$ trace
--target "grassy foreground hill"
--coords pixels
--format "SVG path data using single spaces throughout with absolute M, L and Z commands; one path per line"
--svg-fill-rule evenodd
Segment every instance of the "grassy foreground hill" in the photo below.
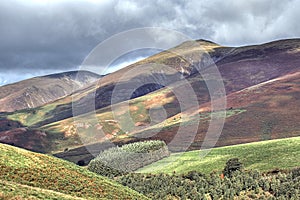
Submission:
M 254 169 L 264 171 L 269 171 L 277 168 L 282 169 L 288 169 L 298 167 L 300 162 L 300 137 L 295 137 L 293 138 L 281 139 L 258 142 L 215 148 L 210 151 L 205 157 L 201 157 L 202 152 L 198 150 L 181 153 L 175 153 L 168 157 L 138 170 L 138 172 L 147 173 L 167 173 L 171 174 L 175 171 L 179 173 L 185 173 L 193 170 L 208 174 L 214 171 L 221 172 L 223 169 L 227 160 L 231 158 L 236 157 L 240 159 L 246 169 Z
M 130 189 L 113 182 L 106 178 L 97 175 L 66 161 L 49 156 L 32 152 L 18 148 L 3 144 L 0 144 L 0 167 L 1 171 L 0 176 L 0 199 L 8 199 L 12 198 L 19 199 L 147 199 L 146 197 Z

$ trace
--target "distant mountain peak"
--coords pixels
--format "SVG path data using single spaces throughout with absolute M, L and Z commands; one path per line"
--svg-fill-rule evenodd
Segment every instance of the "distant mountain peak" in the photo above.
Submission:
M 72 70 L 74 71 L 69 71 L 58 73 L 51 74 L 42 76 L 38 76 L 40 77 L 55 78 L 59 78 L 67 76 L 71 77 L 76 78 L 76 77 L 78 74 L 86 76 L 91 76 L 97 78 L 101 78 L 101 75 L 99 75 L 95 73 L 89 71 L 83 70 Z
M 216 43 L 209 40 L 203 39 L 198 39 L 194 41 L 197 41 L 195 42 L 206 43 L 216 45 L 220 45 Z
M 2 112 L 9 112 L 28 108 L 32 108 L 37 107 L 42 105 L 56 100 L 72 93 L 75 88 L 79 89 L 92 83 L 93 83 L 103 76 L 87 71 L 67 71 L 69 72 L 58 73 L 41 76 L 28 79 L 0 87 L 0 101 L 2 106 L 0 110 Z

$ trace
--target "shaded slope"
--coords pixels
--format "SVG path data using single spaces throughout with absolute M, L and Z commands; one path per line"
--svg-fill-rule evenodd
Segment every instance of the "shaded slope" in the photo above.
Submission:
M 59 159 L 44 155 L 31 152 L 6 145 L 0 144 L 0 161 L 1 171 L 0 176 L 2 180 L 0 184 L 12 187 L 16 184 L 16 185 L 20 184 L 24 187 L 34 187 L 33 190 L 37 188 L 48 190 L 41 190 L 41 195 L 45 195 L 45 192 L 53 191 L 52 193 L 58 192 L 65 196 L 80 197 L 87 199 L 146 199 L 146 198 L 134 191 L 113 182 L 103 177 L 95 175 L 95 174 L 68 162 Z M 1 187 L 0 192 L 4 193 L 13 193 L 13 191 L 9 192 L 5 191 L 5 187 Z

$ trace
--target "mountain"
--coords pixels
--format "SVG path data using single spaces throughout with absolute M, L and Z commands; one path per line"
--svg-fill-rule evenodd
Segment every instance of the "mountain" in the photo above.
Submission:
M 37 107 L 53 101 L 70 94 L 73 92 L 74 88 L 80 88 L 89 85 L 97 80 L 102 76 L 86 71 L 70 71 L 68 72 L 58 73 L 45 76 L 37 77 L 11 84 L 0 87 L 0 103 L 1 105 L 0 112 L 11 112 L 24 109 Z
M 18 148 L 3 144 L 0 144 L 0 165 L 1 169 L 0 178 L 0 198 L 3 199 L 149 199 L 142 195 L 128 188 L 116 183 L 111 180 L 95 174 L 85 169 L 68 162 L 49 156 L 28 151 Z
M 72 94 L 39 107 L 7 114 L 2 114 L 2 120 L 16 123 L 17 127 L 12 126 L 1 132 L 7 138 L 1 137 L 3 142 L 10 143 L 14 141 L 15 146 L 25 146 L 34 150 L 52 153 L 59 157 L 76 162 L 82 159 L 87 162 L 92 158 L 91 152 L 96 153 L 110 146 L 108 142 L 113 142 L 118 145 L 145 139 L 159 139 L 170 143 L 176 135 L 180 126 L 185 127 L 185 132 L 173 146 L 172 151 L 180 151 L 186 140 L 191 143 L 190 150 L 198 149 L 202 146 L 209 124 L 211 113 L 211 97 L 206 83 L 215 81 L 213 68 L 215 64 L 222 78 L 226 92 L 227 100 L 226 110 L 215 110 L 216 114 L 226 112 L 225 124 L 216 146 L 223 146 L 257 141 L 296 136 L 300 136 L 300 127 L 297 122 L 300 116 L 295 108 L 299 105 L 299 100 L 300 46 L 300 39 L 292 39 L 271 42 L 265 44 L 240 47 L 224 47 L 208 41 L 199 40 L 195 42 L 189 41 L 171 49 L 152 56 L 106 76 L 101 78 L 98 82 L 78 90 Z M 182 110 L 180 96 L 187 97 L 186 84 L 192 87 L 199 105 L 188 106 Z M 166 119 L 151 119 L 149 111 L 162 106 L 165 110 Z M 34 131 L 35 139 L 25 140 L 20 132 L 15 132 L 26 127 L 25 133 Z M 113 92 L 117 87 L 121 88 L 118 96 L 113 101 L 113 105 L 116 109 L 113 114 L 111 105 Z M 81 108 L 75 112 L 82 115 L 76 119 L 72 118 L 74 104 Z M 141 84 L 129 96 L 125 96 L 136 83 Z M 90 134 L 97 133 L 101 129 L 106 136 Z M 128 111 L 134 123 L 128 123 Z M 210 75 L 206 80 L 202 77 L 202 73 Z M 196 131 L 191 128 L 200 121 Z M 153 65 L 153 70 L 149 74 L 149 65 Z M 189 138 L 191 133 L 195 133 L 195 138 Z M 122 79 L 126 73 L 130 75 Z M 88 112 L 96 109 L 95 113 Z M 89 144 L 88 149 L 83 146 Z M 202 53 L 203 48 L 207 53 Z M 36 131 L 41 131 L 43 136 Z
M 227 95 L 227 106 L 225 123 L 218 141 L 215 146 L 224 146 L 250 142 L 280 138 L 300 136 L 300 128 L 298 122 L 300 115 L 295 108 L 300 106 L 299 95 L 300 87 L 299 82 L 300 74 L 299 70 L 259 84 L 245 88 L 236 92 L 233 92 Z M 192 109 L 188 112 L 185 112 L 185 117 L 189 119 L 186 123 L 180 120 L 182 113 L 172 116 L 162 123 L 155 126 L 140 130 L 135 133 L 135 137 L 140 138 L 146 135 L 152 135 L 160 128 L 160 132 L 151 138 L 153 139 L 162 139 L 168 142 L 172 141 L 178 130 L 180 123 L 191 125 L 197 123 L 200 117 L 199 127 L 192 144 L 189 149 L 199 149 L 203 144 L 209 124 L 211 107 L 211 102 L 200 104 L 199 108 Z M 188 131 L 188 126 L 185 131 Z

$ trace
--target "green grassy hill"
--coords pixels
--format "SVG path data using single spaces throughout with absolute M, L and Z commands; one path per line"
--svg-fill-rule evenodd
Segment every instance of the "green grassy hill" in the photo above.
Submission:
M 17 199 L 89 199 L 148 199 L 137 192 L 113 182 L 106 178 L 97 175 L 73 164 L 66 161 L 49 156 L 32 152 L 0 143 L 0 167 L 1 171 L 0 176 L 0 199 L 8 199 L 12 198 Z
M 213 171 L 217 171 L 221 172 L 223 169 L 227 160 L 231 158 L 236 157 L 240 159 L 246 169 L 256 169 L 262 171 L 272 170 L 276 168 L 283 169 L 287 169 L 299 166 L 300 160 L 300 137 L 293 137 L 295 138 L 282 139 L 251 143 L 231 146 L 215 148 L 210 151 L 208 155 L 203 158 L 201 157 L 201 151 L 197 150 L 183 153 L 175 153 L 168 157 L 138 170 L 138 172 L 147 173 L 158 173 L 162 172 L 167 173 L 171 173 L 175 171 L 179 173 L 183 173 L 194 170 L 204 173 L 209 173 Z

